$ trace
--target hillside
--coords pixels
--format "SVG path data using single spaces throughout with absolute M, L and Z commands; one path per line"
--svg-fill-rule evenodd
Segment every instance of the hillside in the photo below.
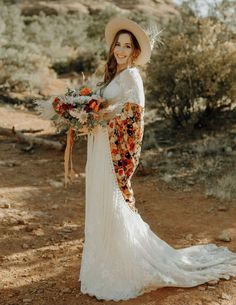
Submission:
M 158 18 L 167 18 L 178 13 L 177 7 L 172 1 L 168 0 L 140 0 L 136 1 L 132 0 L 111 0 L 103 1 L 99 0 L 97 1 L 91 0 L 87 1 L 81 0 L 77 1 L 69 0 L 41 1 L 36 1 L 22 0 L 19 4 L 22 10 L 23 14 L 27 15 L 31 15 L 38 14 L 42 11 L 49 15 L 53 14 L 68 13 L 75 13 L 79 12 L 87 14 L 95 13 L 108 7 L 109 6 L 114 9 L 121 12 L 133 11 L 134 10 L 143 12 L 154 16 Z

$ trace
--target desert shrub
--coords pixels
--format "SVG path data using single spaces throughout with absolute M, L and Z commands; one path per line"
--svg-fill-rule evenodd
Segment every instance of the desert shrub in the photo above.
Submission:
M 11 91 L 34 91 L 39 92 L 48 80 L 56 77 L 56 73 L 51 69 L 54 67 L 62 72 L 67 69 L 78 71 L 85 70 L 93 71 L 97 62 L 96 47 L 96 43 L 94 46 L 94 41 L 87 39 L 88 17 L 80 14 L 48 16 L 42 13 L 38 16 L 22 16 L 18 5 L 5 5 L 1 2 L 0 19 L 0 80 L 0 85 L 8 83 Z
M 231 106 L 235 99 L 236 94 L 235 90 L 236 68 L 236 37 L 234 32 L 226 24 L 215 17 L 208 16 L 204 18 L 198 16 L 188 6 L 181 9 L 181 15 L 176 19 L 172 20 L 162 36 L 165 45 L 157 49 L 154 53 L 150 64 L 147 69 L 148 80 L 147 81 L 148 95 L 149 99 L 153 101 L 152 107 L 157 107 L 158 112 L 162 115 L 172 117 L 173 121 L 179 125 L 183 125 L 191 120 L 195 124 L 201 117 L 203 113 L 211 113 L 212 110 Z
M 212 196 L 218 198 L 222 201 L 230 201 L 236 199 L 236 190 L 235 186 L 236 184 L 236 176 L 235 172 L 229 172 L 229 173 L 216 180 L 215 182 L 209 185 L 208 186 L 206 192 L 206 196 Z

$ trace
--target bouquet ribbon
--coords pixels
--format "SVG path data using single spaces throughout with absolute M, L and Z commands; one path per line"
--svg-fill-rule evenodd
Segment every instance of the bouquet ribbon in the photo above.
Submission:
M 75 131 L 73 128 L 69 128 L 67 135 L 67 142 L 65 151 L 64 156 L 64 162 L 65 180 L 65 186 L 67 186 L 69 180 L 73 180 L 75 177 L 75 173 L 73 169 L 72 154 L 72 150 L 73 148 Z

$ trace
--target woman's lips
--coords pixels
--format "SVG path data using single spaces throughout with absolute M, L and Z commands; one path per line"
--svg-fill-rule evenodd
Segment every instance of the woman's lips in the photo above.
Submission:
M 125 57 L 127 56 L 118 55 L 116 54 L 117 57 L 121 59 L 127 58 Z

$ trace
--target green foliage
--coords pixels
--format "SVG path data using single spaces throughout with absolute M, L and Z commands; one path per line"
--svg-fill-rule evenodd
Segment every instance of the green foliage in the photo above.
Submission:
M 165 44 L 154 53 L 150 64 L 147 69 L 148 81 L 147 80 L 148 96 L 153 101 L 152 107 L 157 108 L 160 114 L 164 116 L 171 116 L 175 123 L 182 125 L 191 120 L 196 123 L 204 112 L 209 112 L 213 109 L 231 106 L 235 99 L 236 94 L 235 90 L 236 68 L 236 34 L 224 22 L 212 17 L 201 18 L 196 16 L 190 8 L 185 6 L 181 12 L 181 16 L 170 22 L 169 27 L 165 32 L 162 38 Z
M 74 71 L 80 72 L 80 70 L 94 72 L 98 60 L 99 52 L 95 52 L 102 46 L 97 44 L 92 40 L 87 38 L 87 30 L 89 22 L 89 18 L 87 15 L 75 14 L 55 15 L 47 16 L 43 13 L 38 16 L 22 16 L 18 5 L 5 5 L 1 2 L 0 19 L 0 85 L 9 84 L 11 91 L 29 91 L 39 92 L 49 80 L 55 79 L 56 75 L 51 68 L 53 68 L 60 73 Z

